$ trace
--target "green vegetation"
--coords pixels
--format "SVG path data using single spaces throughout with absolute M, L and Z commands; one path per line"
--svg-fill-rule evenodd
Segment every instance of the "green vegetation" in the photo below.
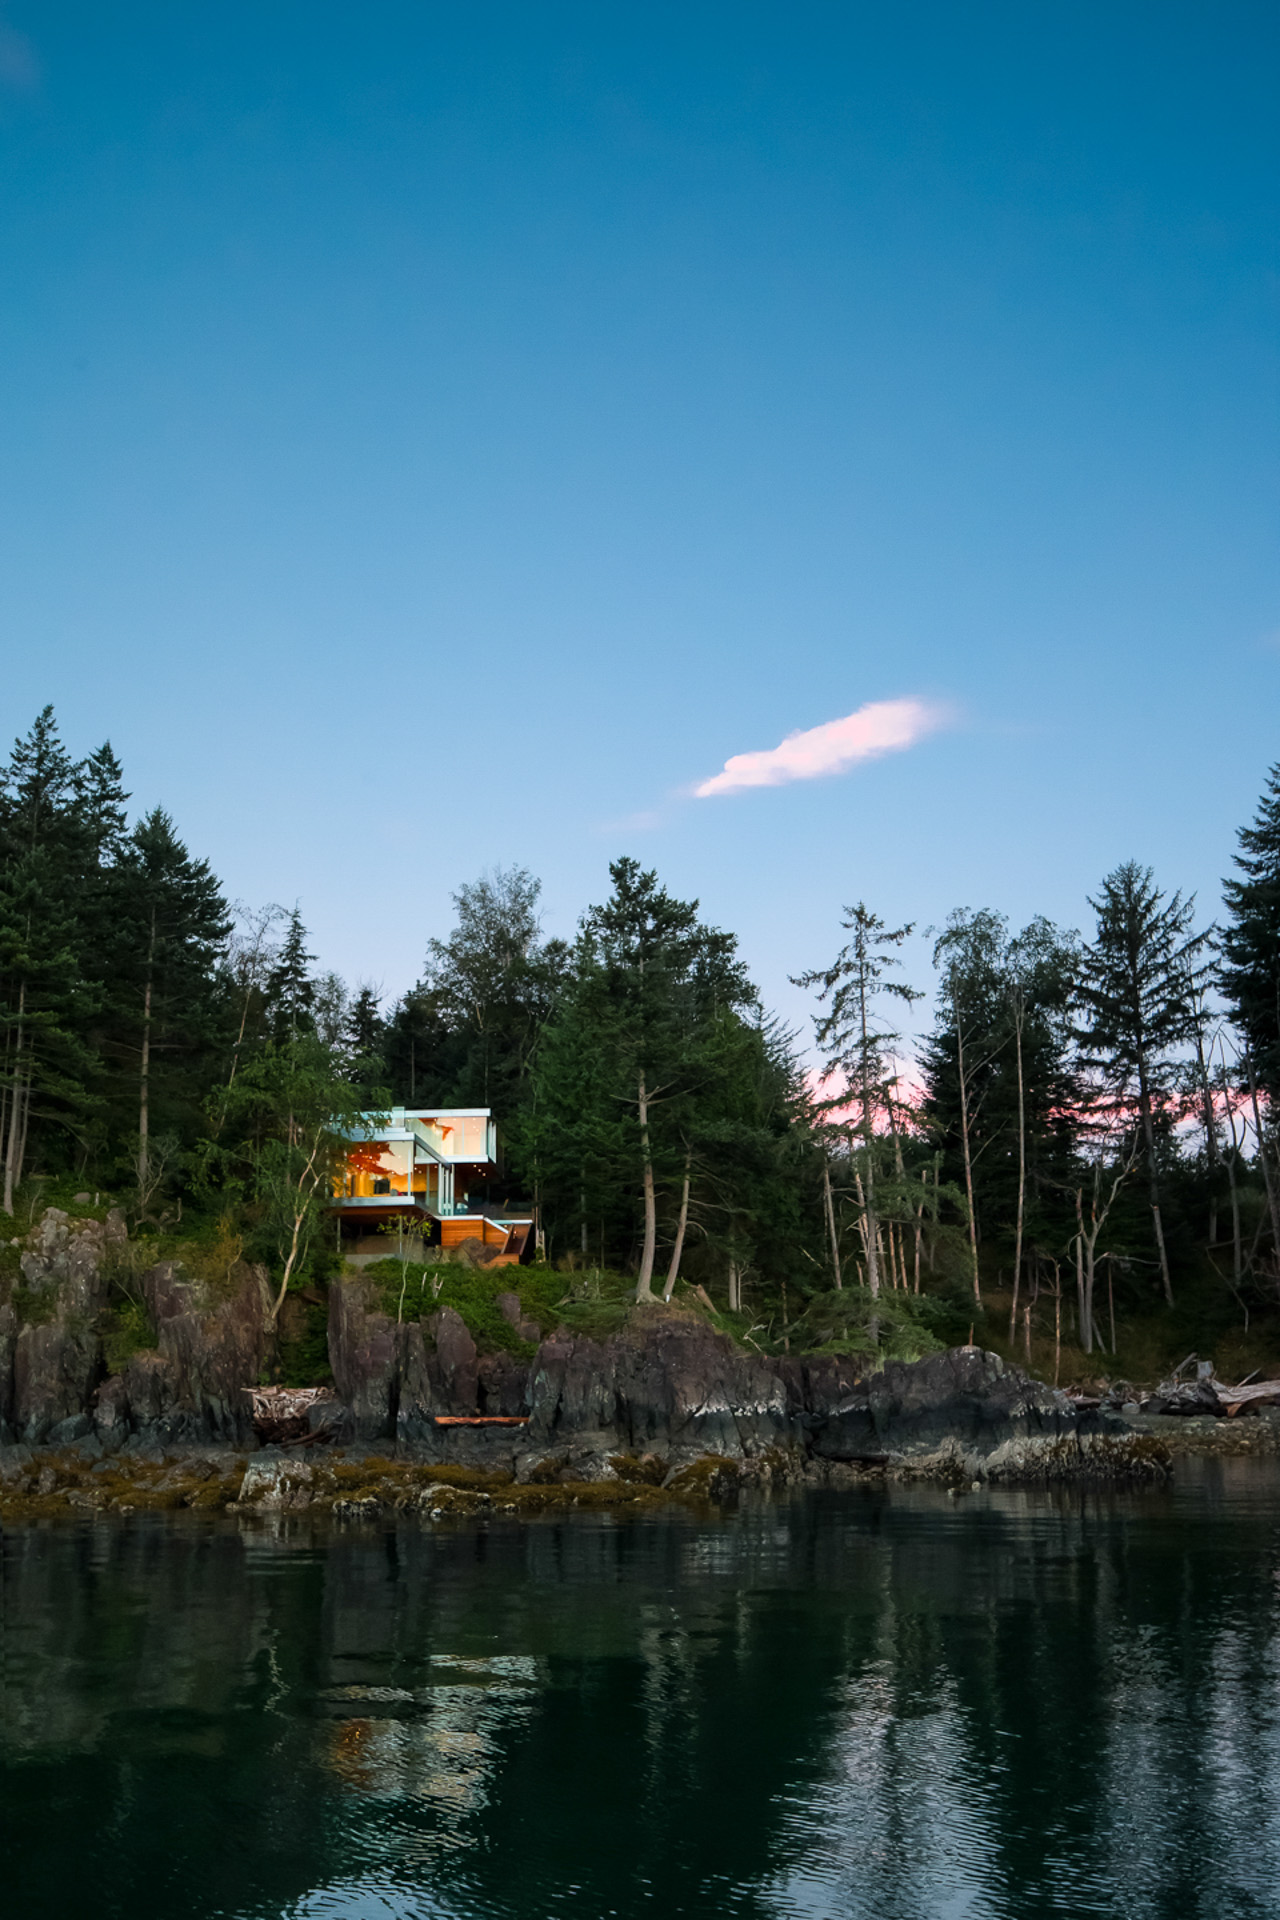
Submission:
M 123 1371 L 131 1357 L 137 1352 L 154 1348 L 156 1341 L 155 1329 L 143 1303 L 134 1299 L 123 1299 L 113 1302 L 106 1312 L 101 1330 L 105 1363 L 108 1373 L 115 1374 Z
M 389 1257 L 366 1266 L 363 1277 L 376 1287 L 381 1308 L 393 1319 L 420 1319 L 442 1307 L 454 1308 L 469 1329 L 481 1353 L 505 1352 L 531 1359 L 536 1343 L 523 1337 L 497 1305 L 498 1295 L 515 1294 L 522 1320 L 536 1325 L 541 1336 L 564 1324 L 580 1332 L 601 1335 L 622 1326 L 632 1301 L 634 1283 L 619 1275 L 572 1276 L 541 1265 L 488 1269 L 449 1264 L 422 1264 Z
M 371 1270 L 389 1312 L 404 1316 L 455 1306 L 485 1351 L 527 1353 L 531 1342 L 496 1307 L 498 1293 L 516 1291 L 526 1323 L 605 1335 L 657 1297 L 689 1308 L 760 1351 L 918 1352 L 972 1334 L 1052 1375 L 1152 1374 L 1195 1349 L 1271 1367 L 1280 1353 L 1280 769 L 1274 769 L 1240 848 L 1220 930 L 1133 860 L 1101 879 L 1081 933 L 1037 918 L 1018 931 L 991 907 L 954 912 L 934 936 L 933 1018 L 911 1061 L 899 1029 L 925 986 L 904 977 L 905 927 L 887 927 L 864 901 L 846 908 L 835 958 L 797 976 L 815 992 L 816 1084 L 795 1036 L 766 1015 L 733 939 L 630 859 L 618 860 L 571 942 L 542 938 L 535 878 L 501 869 L 457 890 L 453 931 L 427 941 L 421 980 L 392 1007 L 316 968 L 300 911 L 231 909 L 207 862 L 189 852 L 162 808 L 129 824 L 122 770 L 108 746 L 75 761 L 46 709 L 0 771 L 0 1205 L 21 1235 L 51 1203 L 82 1219 L 122 1207 L 132 1240 L 111 1281 L 110 1348 L 122 1357 L 148 1337 L 136 1276 L 155 1258 L 175 1258 L 215 1304 L 243 1283 L 246 1262 L 269 1270 L 280 1378 L 323 1379 L 324 1292 L 342 1265 L 323 1213 L 352 1112 L 393 1103 L 492 1106 L 503 1130 L 505 1165 L 468 1197 L 489 1211 L 535 1207 L 545 1263 L 516 1272 L 395 1260 Z M 0 1248 L 0 1284 L 29 1325 L 53 1307 L 21 1286 L 12 1248 Z

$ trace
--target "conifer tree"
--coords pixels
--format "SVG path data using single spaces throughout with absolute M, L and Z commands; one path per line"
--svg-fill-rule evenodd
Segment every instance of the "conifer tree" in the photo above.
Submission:
M 0 782 L 0 1164 L 3 1168 L 3 1208 L 12 1215 L 14 1192 L 24 1174 L 33 1119 L 65 1127 L 82 1139 L 93 1101 L 88 1086 L 94 1058 L 84 1036 L 93 997 L 81 970 L 82 902 L 77 882 L 85 866 L 87 843 L 84 815 L 78 803 L 77 770 L 61 742 L 51 706 L 43 709 L 27 737 L 17 740 Z
M 1257 1085 L 1265 1091 L 1273 1105 L 1280 1104 L 1280 762 L 1270 772 L 1253 824 L 1239 831 L 1240 851 L 1233 860 L 1239 874 L 1222 882 L 1228 920 L 1222 935 L 1221 984 L 1247 1045 Z
M 498 868 L 461 887 L 453 896 L 457 924 L 447 940 L 430 940 L 424 977 L 414 992 L 442 1024 L 451 1042 L 442 1055 L 452 1073 L 451 1097 L 459 1104 L 499 1106 L 510 1115 L 523 1103 L 531 1060 L 568 959 L 564 942 L 543 942 L 537 908 L 541 883 L 524 868 Z
M 677 1120 L 697 1079 L 705 1028 L 721 1008 L 744 1009 L 754 1004 L 754 991 L 736 954 L 735 938 L 699 922 L 696 902 L 679 902 L 631 858 L 610 864 L 613 889 L 608 899 L 584 914 L 572 976 L 541 1049 L 535 1094 L 539 1110 L 536 1134 L 564 1180 L 580 1182 L 585 1216 L 595 1203 L 594 1185 L 621 1198 L 640 1189 L 641 1243 L 636 1299 L 653 1299 L 660 1184 L 675 1185 L 684 1167 L 684 1151 Z
M 75 770 L 76 805 L 82 821 L 91 863 L 99 868 L 114 865 L 122 856 L 126 840 L 128 795 L 123 786 L 123 770 L 108 741 Z
M 385 1023 L 382 1052 L 385 1063 L 385 1076 L 393 1101 L 412 1107 L 465 1104 L 453 1099 L 465 1067 L 466 1039 L 450 1032 L 430 990 L 420 984 L 411 989 L 393 1007 Z
M 1152 870 L 1130 860 L 1105 877 L 1099 896 L 1089 902 L 1098 917 L 1094 943 L 1084 949 L 1077 993 L 1082 1022 L 1077 1032 L 1084 1068 L 1094 1075 L 1097 1088 L 1096 1108 L 1125 1125 L 1134 1108 L 1143 1146 L 1153 1230 L 1166 1304 L 1174 1304 L 1162 1213 L 1157 1134 L 1165 1129 L 1168 1101 L 1176 1079 L 1175 1051 L 1195 1035 L 1197 990 L 1210 971 L 1202 957 L 1210 934 L 1192 932 L 1194 898 L 1168 897 L 1156 886 Z
M 342 1037 L 341 1051 L 348 1063 L 348 1073 L 352 1084 L 371 1099 L 375 1088 L 386 1089 L 387 1077 L 384 1050 L 386 1023 L 379 1012 L 379 994 L 368 984 L 361 987 L 349 1004 Z
M 205 1055 L 211 1072 L 219 1003 L 217 971 L 230 925 L 229 910 L 207 861 L 193 858 L 176 834 L 172 819 L 157 807 L 136 824 L 115 871 L 112 902 L 116 920 L 108 983 L 110 1034 L 108 1049 L 135 1090 L 137 1126 L 134 1166 L 140 1196 L 152 1190 L 152 1142 L 157 1091 L 172 1120 L 192 1124 L 203 1089 L 199 1072 L 193 1085 L 182 1085 L 188 1071 Z
M 841 925 L 853 935 L 830 966 L 797 976 L 796 985 L 814 989 L 827 1010 L 815 1019 L 816 1040 L 823 1060 L 823 1085 L 832 1088 L 820 1104 L 827 1112 L 852 1105 L 857 1115 L 855 1134 L 859 1144 L 852 1168 L 859 1199 L 868 1288 L 874 1298 L 880 1291 L 881 1232 L 877 1188 L 877 1127 L 889 1118 L 898 1073 L 892 1053 L 903 1037 L 880 1024 L 878 1004 L 885 996 L 908 1006 L 923 997 L 917 990 L 886 975 L 901 964 L 895 954 L 912 931 L 911 923 L 892 930 L 861 901 L 845 910 Z
M 266 998 L 269 1023 L 274 1038 L 279 1042 L 313 1030 L 316 987 L 308 966 L 315 956 L 306 949 L 307 933 L 296 905 L 288 916 L 285 932 L 274 964 L 266 979 Z

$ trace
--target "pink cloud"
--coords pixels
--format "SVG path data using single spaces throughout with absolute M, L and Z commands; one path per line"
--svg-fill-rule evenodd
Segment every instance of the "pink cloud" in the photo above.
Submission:
M 730 756 L 722 771 L 694 788 L 697 798 L 837 774 L 861 761 L 908 748 L 947 722 L 946 709 L 912 698 L 869 703 L 844 717 L 788 736 L 777 748 Z

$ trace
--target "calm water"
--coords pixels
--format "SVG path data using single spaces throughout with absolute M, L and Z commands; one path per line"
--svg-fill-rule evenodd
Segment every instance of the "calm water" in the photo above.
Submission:
M 1277 1916 L 1280 1903 L 1280 1470 L 1263 1462 L 1184 1467 L 1173 1491 L 1128 1495 L 983 1494 L 956 1500 L 915 1489 L 799 1499 L 716 1520 L 580 1521 L 312 1538 L 193 1518 L 14 1530 L 0 1543 L 0 1903 L 15 1916 L 343 1916 L 896 1916 Z

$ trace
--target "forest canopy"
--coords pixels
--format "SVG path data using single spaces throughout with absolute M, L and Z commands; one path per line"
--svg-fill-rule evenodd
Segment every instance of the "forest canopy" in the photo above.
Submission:
M 124 772 L 108 744 L 76 760 L 47 708 L 14 747 L 0 777 L 0 1203 L 11 1218 L 73 1185 L 115 1198 L 142 1233 L 211 1221 L 269 1266 L 282 1298 L 333 1259 L 321 1216 L 344 1116 L 389 1105 L 491 1107 L 501 1123 L 505 1158 L 481 1205 L 534 1211 L 540 1258 L 569 1271 L 624 1274 L 641 1301 L 692 1289 L 749 1337 L 780 1340 L 796 1327 L 827 1344 L 885 1336 L 905 1315 L 957 1339 L 976 1324 L 1029 1354 L 1052 1316 L 1086 1352 L 1112 1352 L 1127 1321 L 1184 1308 L 1244 1323 L 1280 1317 L 1280 766 L 1268 775 L 1255 819 L 1241 830 L 1218 926 L 1136 859 L 1099 878 L 1079 930 L 1038 918 L 1018 929 L 996 908 L 957 908 L 933 934 L 932 1024 L 913 1047 L 899 1031 L 923 990 L 900 965 L 909 926 L 888 927 L 868 901 L 833 902 L 831 954 L 795 977 L 813 996 L 813 1035 L 788 1031 L 762 1004 L 735 941 L 631 858 L 618 859 L 571 941 L 544 937 L 535 876 L 501 866 L 457 888 L 452 930 L 426 942 L 420 980 L 393 1003 L 318 966 L 300 909 L 239 906 L 162 807 L 130 819 Z

